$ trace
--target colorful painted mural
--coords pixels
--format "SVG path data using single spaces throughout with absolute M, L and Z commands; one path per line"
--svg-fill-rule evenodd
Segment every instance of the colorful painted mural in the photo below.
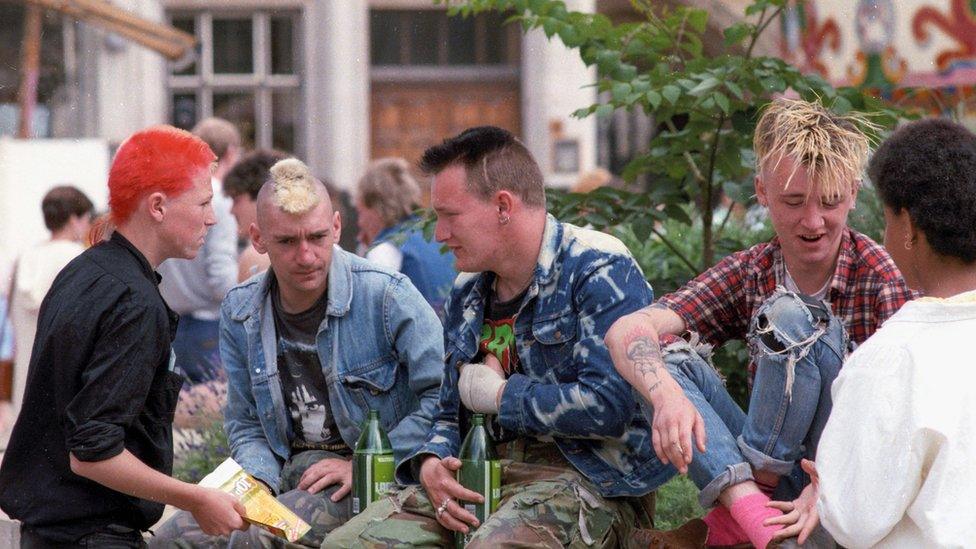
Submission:
M 799 0 L 787 9 L 783 21 L 782 56 L 803 70 L 816 71 L 836 85 L 850 85 L 868 88 L 889 99 L 933 113 L 953 113 L 967 118 L 976 117 L 976 0 Z

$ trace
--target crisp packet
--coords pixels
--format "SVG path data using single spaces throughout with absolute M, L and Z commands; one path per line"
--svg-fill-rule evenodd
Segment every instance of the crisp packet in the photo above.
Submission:
M 198 483 L 202 486 L 217 489 L 228 493 L 237 498 L 245 509 L 244 519 L 251 524 L 264 529 L 291 542 L 295 542 L 310 530 L 310 526 L 281 503 L 232 458 L 228 458 Z

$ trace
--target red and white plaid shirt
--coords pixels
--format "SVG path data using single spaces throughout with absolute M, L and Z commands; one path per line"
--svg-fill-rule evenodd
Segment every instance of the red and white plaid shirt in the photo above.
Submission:
M 674 311 L 685 321 L 688 330 L 699 334 L 703 340 L 717 347 L 731 339 L 745 339 L 750 322 L 757 310 L 778 286 L 784 285 L 785 269 L 778 237 L 730 255 L 673 293 L 661 297 L 658 303 Z M 871 336 L 882 323 L 914 296 L 888 253 L 879 245 L 864 235 L 847 228 L 843 234 L 836 269 L 825 300 L 829 302 L 835 315 L 842 319 L 850 339 L 858 345 Z

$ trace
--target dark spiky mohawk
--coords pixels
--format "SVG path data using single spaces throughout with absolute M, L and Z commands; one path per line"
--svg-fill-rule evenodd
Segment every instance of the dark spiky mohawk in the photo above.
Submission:
M 473 165 L 482 158 L 489 154 L 518 142 L 516 138 L 509 131 L 493 126 L 480 126 L 467 129 L 458 135 L 444 140 L 441 144 L 428 148 L 423 155 L 420 162 L 420 167 L 425 173 L 435 174 L 441 171 L 450 164 L 461 163 L 467 168 Z

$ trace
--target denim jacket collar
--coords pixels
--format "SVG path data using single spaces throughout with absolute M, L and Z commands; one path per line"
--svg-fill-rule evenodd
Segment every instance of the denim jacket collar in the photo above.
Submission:
M 351 266 L 349 253 L 334 245 L 328 280 L 328 295 L 327 316 L 344 317 L 349 311 L 353 296 Z M 232 318 L 237 321 L 243 321 L 249 318 L 259 319 L 268 297 L 271 279 L 271 268 L 256 277 L 255 283 L 259 285 L 259 291 L 254 293 L 250 300 L 244 300 L 232 314 Z
M 477 352 L 478 336 L 484 317 L 485 301 L 491 294 L 491 289 L 496 277 L 495 273 L 488 271 L 479 273 L 465 273 L 457 280 L 457 286 L 467 286 L 470 282 L 470 291 L 463 297 L 463 323 L 448 336 L 453 341 L 466 356 L 473 357 Z M 561 249 L 564 227 L 551 214 L 547 214 L 541 246 L 533 278 L 526 296 L 527 301 L 539 295 L 540 289 L 552 283 L 557 274 L 556 261 Z M 536 317 L 543 318 L 547 316 L 543 310 L 537 310 Z M 537 304 L 536 309 L 543 308 Z

